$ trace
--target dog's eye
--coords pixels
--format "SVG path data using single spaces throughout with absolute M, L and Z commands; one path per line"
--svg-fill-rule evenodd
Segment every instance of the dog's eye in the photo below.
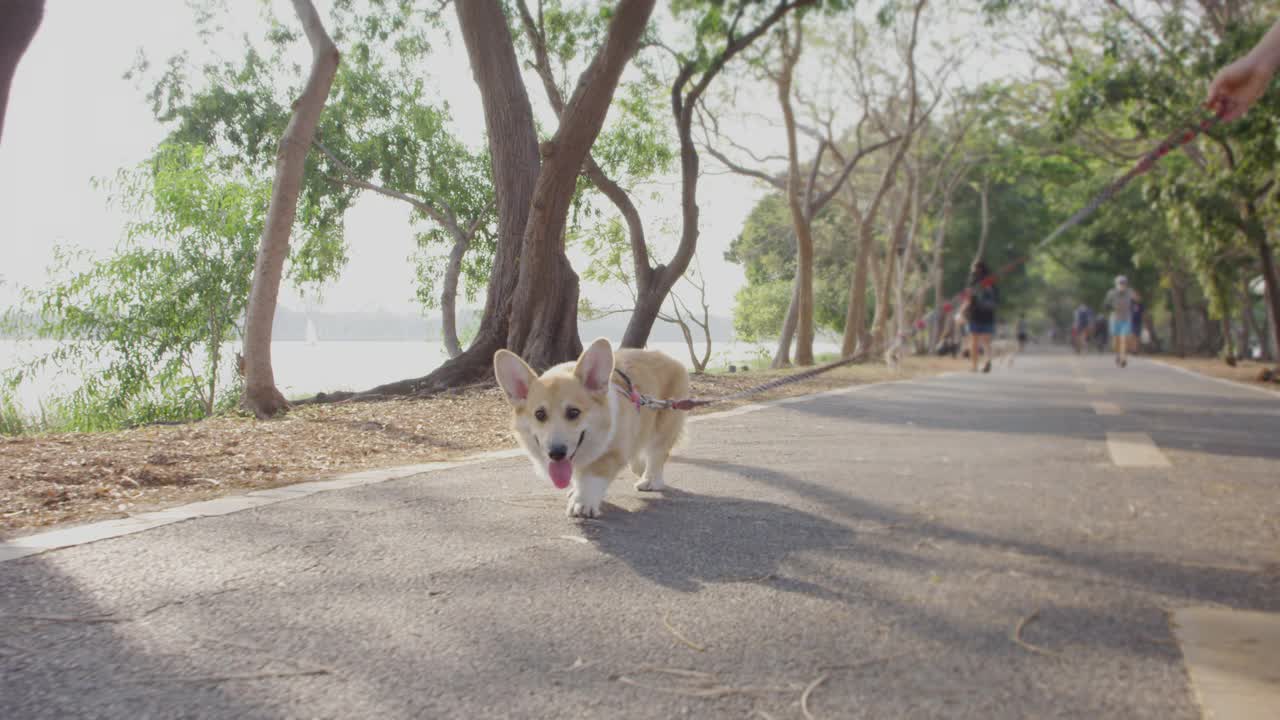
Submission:
M 547 419 L 547 414 L 546 409 L 540 408 L 535 411 L 535 418 L 540 422 L 545 422 Z
M 580 416 L 581 412 L 578 408 L 570 407 L 566 411 L 566 418 L 569 420 L 575 420 Z

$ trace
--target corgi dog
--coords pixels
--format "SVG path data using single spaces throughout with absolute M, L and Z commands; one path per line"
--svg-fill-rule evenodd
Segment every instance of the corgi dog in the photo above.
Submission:
M 661 352 L 624 349 L 615 352 L 606 338 L 595 340 L 575 362 L 561 363 L 538 376 L 519 356 L 502 348 L 494 354 L 494 374 L 511 404 L 514 433 L 538 474 L 559 489 L 570 488 L 567 509 L 569 517 L 598 518 L 607 487 L 622 468 L 629 467 L 640 479 L 634 486 L 641 491 L 661 491 L 665 486 L 664 467 L 686 421 L 683 411 L 640 407 L 633 392 L 661 398 L 687 398 L 690 380 L 685 366 Z

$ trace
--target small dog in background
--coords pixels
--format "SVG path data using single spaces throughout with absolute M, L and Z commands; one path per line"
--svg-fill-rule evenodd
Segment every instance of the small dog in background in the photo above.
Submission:
M 1016 340 L 1008 339 L 994 339 L 991 344 L 992 362 L 997 362 L 1003 359 L 1005 363 L 1006 367 L 1012 367 L 1016 356 L 1020 352 L 1019 344 Z
M 567 510 L 570 517 L 597 518 L 609 484 L 623 467 L 629 466 L 640 479 L 634 486 L 641 491 L 659 491 L 665 487 L 664 466 L 684 427 L 684 411 L 642 408 L 635 402 L 633 392 L 663 398 L 686 398 L 689 390 L 689 374 L 683 365 L 661 352 L 627 349 L 613 350 L 607 338 L 594 341 L 576 361 L 554 366 L 539 376 L 517 355 L 504 349 L 494 355 L 494 374 L 512 406 L 513 430 L 538 474 L 559 489 L 570 488 Z

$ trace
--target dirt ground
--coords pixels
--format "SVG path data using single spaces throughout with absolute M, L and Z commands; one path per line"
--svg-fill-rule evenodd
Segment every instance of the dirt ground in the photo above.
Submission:
M 220 496 L 334 476 L 359 470 L 455 459 L 476 453 L 513 447 L 506 401 L 496 386 L 427 398 L 299 407 L 279 419 L 261 422 L 245 417 L 220 417 L 177 426 L 153 426 L 109 433 L 0 436 L 0 537 L 12 537 L 60 524 L 112 518 Z M 821 391 L 855 384 L 927 375 L 961 368 L 961 361 L 912 357 L 896 373 L 881 364 L 847 367 L 743 401 L 748 402 Z M 693 377 L 694 397 L 714 397 L 762 383 L 786 371 L 756 371 Z M 734 406 L 724 402 L 704 411 L 710 412 Z
M 1280 382 L 1263 380 L 1259 377 L 1265 369 L 1276 371 L 1277 364 L 1252 361 L 1238 361 L 1236 367 L 1229 366 L 1221 358 L 1195 357 L 1182 358 L 1161 355 L 1152 357 L 1163 362 L 1214 377 L 1231 380 L 1266 389 L 1280 394 Z

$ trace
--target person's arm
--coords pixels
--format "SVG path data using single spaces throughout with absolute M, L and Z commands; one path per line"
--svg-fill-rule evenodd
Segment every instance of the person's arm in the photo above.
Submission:
M 1246 55 L 1220 70 L 1209 86 L 1207 104 L 1212 108 L 1221 112 L 1224 120 L 1232 120 L 1244 115 L 1247 111 L 1266 90 L 1280 63 L 1280 21 L 1277 21 L 1253 49 Z

